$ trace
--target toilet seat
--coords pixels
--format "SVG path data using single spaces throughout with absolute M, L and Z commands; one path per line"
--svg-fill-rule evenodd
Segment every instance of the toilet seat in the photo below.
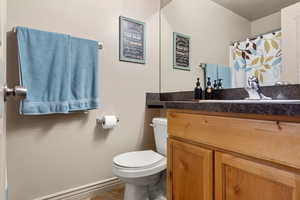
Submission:
M 117 156 L 113 158 L 113 163 L 121 167 L 130 168 L 145 168 L 150 167 L 155 164 L 161 161 L 161 160 L 165 157 L 151 150 L 148 150 L 144 151 L 140 151 L 124 153 Z
M 148 176 L 156 174 L 166 169 L 166 158 L 163 156 L 153 151 L 149 150 L 150 151 L 142 151 L 125 153 L 117 156 L 113 159 L 113 170 L 116 175 L 125 178 L 135 178 Z

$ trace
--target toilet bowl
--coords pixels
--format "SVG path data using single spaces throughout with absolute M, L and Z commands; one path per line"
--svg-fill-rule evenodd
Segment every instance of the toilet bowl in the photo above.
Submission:
M 148 191 L 149 187 L 157 184 L 160 180 L 162 174 L 165 170 L 167 165 L 166 157 L 167 135 L 167 120 L 164 118 L 154 118 L 152 121 L 154 130 L 155 140 L 157 152 L 151 150 L 143 151 L 130 152 L 118 155 L 113 159 L 113 173 L 122 180 L 125 184 L 125 189 L 124 200 L 149 200 L 149 195 Z

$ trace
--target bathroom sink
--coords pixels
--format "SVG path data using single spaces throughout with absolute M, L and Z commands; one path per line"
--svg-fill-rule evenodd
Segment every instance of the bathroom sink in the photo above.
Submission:
M 300 100 L 248 100 L 244 99 L 246 100 L 200 100 L 199 103 L 243 103 L 247 104 L 252 103 L 263 103 L 280 104 L 300 104 Z

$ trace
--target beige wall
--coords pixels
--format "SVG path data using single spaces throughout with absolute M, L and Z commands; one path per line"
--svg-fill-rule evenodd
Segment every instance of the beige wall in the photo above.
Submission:
M 27 200 L 113 177 L 111 169 L 112 158 L 119 153 L 153 147 L 153 134 L 148 125 L 151 113 L 145 113 L 145 92 L 159 92 L 159 86 L 159 0 L 74 0 L 51 0 L 47 1 L 35 0 L 8 0 L 8 22 L 9 28 L 19 25 L 51 31 L 71 34 L 80 37 L 98 40 L 104 42 L 104 49 L 101 53 L 101 97 L 102 107 L 94 111 L 90 111 L 88 115 L 83 114 L 61 115 L 33 117 L 23 117 L 18 115 L 17 102 L 10 102 L 8 106 L 8 121 L 7 125 L 8 141 L 8 156 L 9 178 L 10 200 Z M 147 65 L 118 62 L 118 26 L 118 19 L 120 15 L 137 19 L 147 23 Z M 8 77 L 10 85 L 14 85 L 17 80 L 17 72 L 15 38 L 10 34 L 8 48 L 9 54 Z M 104 114 L 114 114 L 120 117 L 120 125 L 111 132 L 107 132 L 96 126 L 96 118 Z
M 282 80 L 287 81 L 294 84 L 300 84 L 300 65 L 299 67 L 300 59 L 300 54 L 299 56 L 300 48 L 299 38 L 300 36 L 300 2 L 290 6 L 286 8 L 282 9 L 282 43 L 283 61 Z
M 162 55 L 161 60 L 161 74 L 162 78 L 161 87 L 162 91 L 193 90 L 197 76 L 202 78 L 202 70 L 197 66 L 201 63 L 205 63 L 229 65 L 229 45 L 231 41 L 245 39 L 250 33 L 250 22 L 244 18 L 217 4 L 209 0 L 189 0 L 188 2 L 185 0 L 173 0 L 162 9 L 161 18 L 162 29 L 161 38 L 162 43 L 161 46 Z M 173 70 L 173 32 L 177 32 L 191 36 L 191 63 L 192 71 L 188 72 L 189 71 Z
M 256 20 L 252 22 L 251 23 L 251 34 L 253 35 L 257 35 L 265 33 L 273 30 L 280 29 L 281 27 L 281 12 L 276 12 L 278 13 L 275 13 L 266 17 Z
M 3 99 L 3 94 L 1 91 L 0 96 L 1 99 L 0 104 L 0 199 L 5 199 L 6 191 L 5 192 L 6 184 L 6 142 L 5 123 L 5 119 L 3 113 L 4 104 Z M 4 73 L 5 75 L 6 55 L 6 29 L 5 31 L 6 25 L 6 0 L 0 0 L 0 42 L 1 40 L 0 49 L 0 83 L 2 86 L 5 82 L 5 80 Z

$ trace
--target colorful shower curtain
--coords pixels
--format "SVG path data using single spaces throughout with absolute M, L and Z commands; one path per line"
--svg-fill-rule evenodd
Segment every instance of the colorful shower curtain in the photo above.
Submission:
M 232 87 L 245 87 L 246 85 L 247 77 L 252 75 L 257 76 L 259 80 L 261 85 L 265 86 L 269 85 L 273 85 L 280 80 L 281 76 L 282 66 L 282 60 L 281 39 L 282 35 L 280 30 L 276 32 L 267 34 L 254 38 L 250 38 L 245 41 L 241 42 L 237 42 L 233 44 L 230 48 L 230 65 L 233 69 L 232 70 Z

